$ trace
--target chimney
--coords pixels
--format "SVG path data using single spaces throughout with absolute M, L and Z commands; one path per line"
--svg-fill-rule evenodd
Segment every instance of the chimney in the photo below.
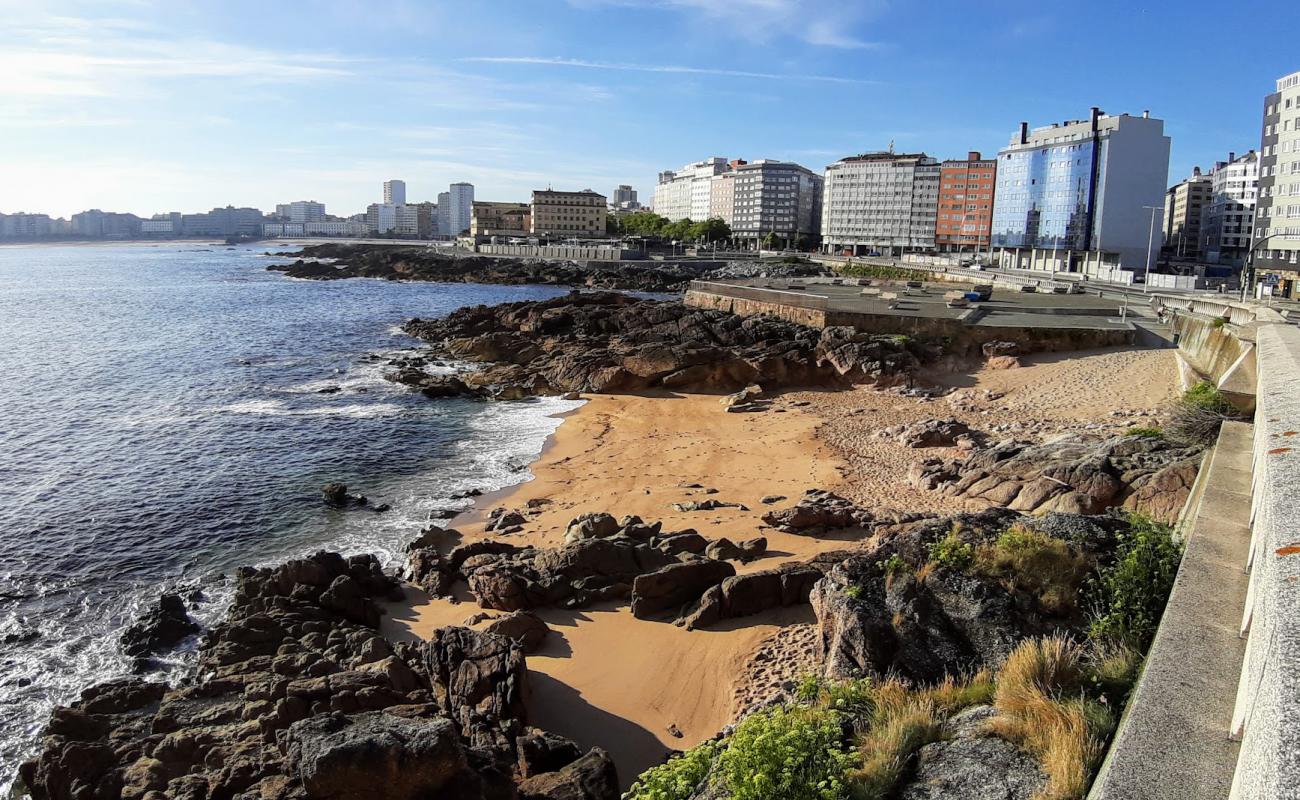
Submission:
M 1236 160 L 1236 155 L 1234 151 L 1229 151 L 1229 157 L 1227 163 L 1230 163 Z
M 968 151 L 968 161 L 981 161 L 981 153 L 978 151 Z
M 1028 139 L 1029 127 L 1028 122 L 1022 121 L 1020 124 L 1020 132 L 1019 136 L 1020 140 L 1020 144 L 1027 144 Z
M 1098 124 L 1101 113 L 1100 108 L 1095 106 L 1090 109 L 1089 123 L 1090 121 L 1090 130 L 1095 134 L 1098 130 Z
M 1142 115 L 1144 119 L 1148 119 L 1150 118 L 1150 114 L 1149 110 L 1144 110 Z

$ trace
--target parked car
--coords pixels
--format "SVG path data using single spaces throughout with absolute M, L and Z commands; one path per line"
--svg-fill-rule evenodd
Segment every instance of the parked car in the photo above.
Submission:
M 1038 288 L 1034 285 L 1025 284 L 1020 287 L 1019 291 L 1023 293 L 1036 293 Z

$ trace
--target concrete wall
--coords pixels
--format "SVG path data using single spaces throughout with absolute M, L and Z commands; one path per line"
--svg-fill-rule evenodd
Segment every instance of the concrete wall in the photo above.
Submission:
M 687 306 L 718 310 L 745 316 L 768 314 L 799 324 L 817 328 L 827 327 L 826 312 L 823 308 L 793 305 L 787 302 L 774 302 L 758 299 L 717 294 L 692 289 L 685 293 L 683 301 Z M 810 298 L 798 298 L 804 300 Z
M 1300 329 L 1285 324 L 1264 324 L 1258 329 L 1257 350 L 1259 381 L 1254 446 L 1250 583 L 1241 630 L 1248 639 L 1231 733 L 1242 738 L 1231 798 L 1300 798 L 1300 527 L 1300 343 Z
M 616 261 L 643 258 L 644 254 L 637 251 L 612 248 L 564 246 L 552 246 L 484 244 L 476 246 L 477 252 L 487 255 L 508 256 L 531 258 L 565 259 L 580 261 Z

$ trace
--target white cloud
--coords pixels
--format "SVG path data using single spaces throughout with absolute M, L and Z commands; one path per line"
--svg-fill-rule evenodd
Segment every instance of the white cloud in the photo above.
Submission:
M 612 71 L 627 71 L 653 73 L 716 76 L 769 80 L 826 82 L 846 84 L 870 84 L 874 81 L 826 75 L 758 72 L 718 68 L 711 68 L 676 65 L 644 64 L 595 61 L 556 57 L 526 56 L 480 56 L 461 59 L 468 62 L 551 66 Z
M 883 47 L 882 43 L 859 38 L 855 31 L 866 19 L 876 16 L 884 8 L 885 0 L 860 0 L 853 2 L 838 0 L 568 0 L 571 5 L 582 8 L 608 6 L 659 9 L 690 14 L 717 25 L 718 32 L 730 32 L 752 41 L 764 43 L 780 38 L 792 37 L 811 45 L 845 49 L 875 49 Z

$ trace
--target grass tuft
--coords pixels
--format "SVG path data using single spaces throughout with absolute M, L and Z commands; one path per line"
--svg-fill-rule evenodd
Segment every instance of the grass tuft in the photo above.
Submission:
M 1076 552 L 1065 542 L 1023 525 L 1016 524 L 1004 531 L 992 545 L 981 546 L 974 554 L 975 571 L 986 576 L 1001 580 L 1010 588 L 1032 594 L 1044 610 L 1064 617 L 1075 612 L 1078 592 L 1088 574 L 1089 566 L 1082 554 Z

